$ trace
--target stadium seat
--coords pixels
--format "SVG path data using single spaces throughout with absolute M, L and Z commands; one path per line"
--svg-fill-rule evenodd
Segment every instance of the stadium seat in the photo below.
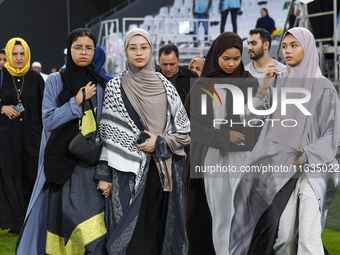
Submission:
M 183 0 L 175 0 L 173 6 L 174 7 L 176 7 L 180 9 L 183 5 Z
M 161 7 L 158 14 L 160 16 L 158 17 L 165 18 L 169 18 L 169 12 L 168 7 Z

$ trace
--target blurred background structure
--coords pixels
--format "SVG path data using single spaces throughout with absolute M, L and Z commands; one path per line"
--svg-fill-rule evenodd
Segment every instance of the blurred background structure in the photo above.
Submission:
M 86 1 L 76 0 L 61 0 L 55 1 L 33 0 L 29 1 L 11 0 L 0 0 L 0 21 L 1 25 L 0 48 L 4 48 L 9 39 L 16 36 L 21 37 L 26 40 L 31 48 L 32 60 L 42 62 L 45 74 L 53 67 L 60 68 L 63 64 L 63 50 L 66 46 L 66 39 L 69 32 L 78 27 L 87 27 L 97 36 L 98 44 L 102 46 L 106 53 L 107 59 L 105 66 L 107 73 L 113 76 L 126 68 L 125 64 L 123 46 L 123 37 L 131 28 L 138 27 L 146 29 L 152 35 L 154 50 L 154 59 L 157 65 L 157 53 L 160 46 L 170 43 L 176 44 L 180 51 L 181 65 L 188 65 L 191 58 L 198 55 L 205 56 L 213 40 L 219 35 L 221 15 L 219 11 L 219 0 L 212 0 L 212 10 L 209 15 L 209 28 L 207 41 L 205 39 L 203 25 L 198 26 L 198 43 L 194 45 L 193 36 L 194 23 L 200 21 L 194 19 L 192 14 L 193 0 L 164 0 L 160 1 L 148 0 L 90 0 Z M 339 37 L 338 14 L 339 0 L 309 1 L 311 0 L 242 0 L 241 13 L 237 19 L 238 33 L 242 38 L 247 39 L 249 30 L 255 28 L 257 19 L 261 17 L 260 12 L 262 8 L 266 8 L 270 17 L 274 18 L 276 29 L 273 34 L 273 39 L 270 56 L 282 62 L 280 41 L 284 32 L 289 26 L 293 26 L 291 17 L 299 13 L 293 25 L 297 26 L 302 25 L 312 30 L 311 21 L 319 17 L 328 17 L 332 23 L 333 34 L 327 38 L 317 38 L 317 31 L 312 31 L 316 38 L 322 70 L 325 76 L 332 78 L 337 86 L 339 79 L 339 55 L 340 49 L 337 45 Z M 320 9 L 317 13 L 308 14 L 309 7 L 319 1 L 323 7 L 328 6 L 327 12 Z M 247 52 L 247 43 L 244 39 L 244 47 L 243 60 L 245 64 L 250 62 Z M 225 31 L 232 31 L 231 15 L 228 15 Z

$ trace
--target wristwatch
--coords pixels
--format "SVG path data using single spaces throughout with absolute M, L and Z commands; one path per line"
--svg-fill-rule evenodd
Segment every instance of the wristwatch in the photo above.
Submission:
M 1 109 L 1 114 L 4 114 L 3 107 Z

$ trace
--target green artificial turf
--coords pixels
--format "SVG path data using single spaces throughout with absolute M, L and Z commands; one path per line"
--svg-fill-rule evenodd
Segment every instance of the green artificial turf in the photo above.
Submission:
M 340 233 L 336 231 L 326 228 L 322 236 L 323 244 L 325 248 L 326 248 L 330 255 L 339 255 L 340 253 L 340 247 L 339 243 L 340 237 Z
M 331 203 L 328 212 L 326 224 L 326 228 L 328 228 L 340 232 L 340 193 L 338 190 L 337 194 Z M 339 241 L 340 243 L 340 239 L 338 239 Z M 340 254 L 339 252 L 338 254 Z
M 322 236 L 323 243 L 326 249 L 329 251 L 330 255 L 340 255 L 340 247 L 339 243 L 340 237 L 340 192 L 338 192 L 336 196 L 333 200 L 329 208 L 327 220 L 326 224 L 326 228 Z M 8 237 L 8 230 L 0 230 L 0 255 L 15 255 L 15 248 L 17 240 L 17 237 Z
M 16 244 L 18 237 L 9 237 L 8 234 L 9 229 L 5 230 L 0 229 L 0 255 L 15 255 L 15 250 Z

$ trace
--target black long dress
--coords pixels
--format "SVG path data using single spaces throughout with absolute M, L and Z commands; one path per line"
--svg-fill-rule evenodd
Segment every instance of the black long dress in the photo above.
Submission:
M 2 84 L 0 108 L 6 105 L 17 105 L 18 101 L 16 89 L 14 83 L 15 81 L 18 91 L 23 90 L 20 99 L 25 109 L 20 116 L 11 121 L 5 114 L 0 114 L 0 228 L 3 229 L 11 228 L 15 231 L 20 231 L 37 173 L 40 143 L 42 130 L 42 102 L 44 87 L 44 80 L 37 72 L 30 70 L 23 76 L 17 77 L 10 74 L 5 67 L 3 70 L 3 80 Z M 24 82 L 22 87 L 23 78 Z
M 134 232 L 128 246 L 126 253 L 127 255 L 146 254 L 153 255 L 162 254 L 162 250 L 164 239 L 165 230 L 169 199 L 169 192 L 164 192 L 161 184 L 157 167 L 153 158 L 151 158 L 149 166 L 148 174 L 145 188 L 138 218 Z M 125 92 L 122 87 L 122 98 L 130 117 L 134 122 L 141 132 L 144 130 L 143 126 L 137 113 L 128 99 Z

